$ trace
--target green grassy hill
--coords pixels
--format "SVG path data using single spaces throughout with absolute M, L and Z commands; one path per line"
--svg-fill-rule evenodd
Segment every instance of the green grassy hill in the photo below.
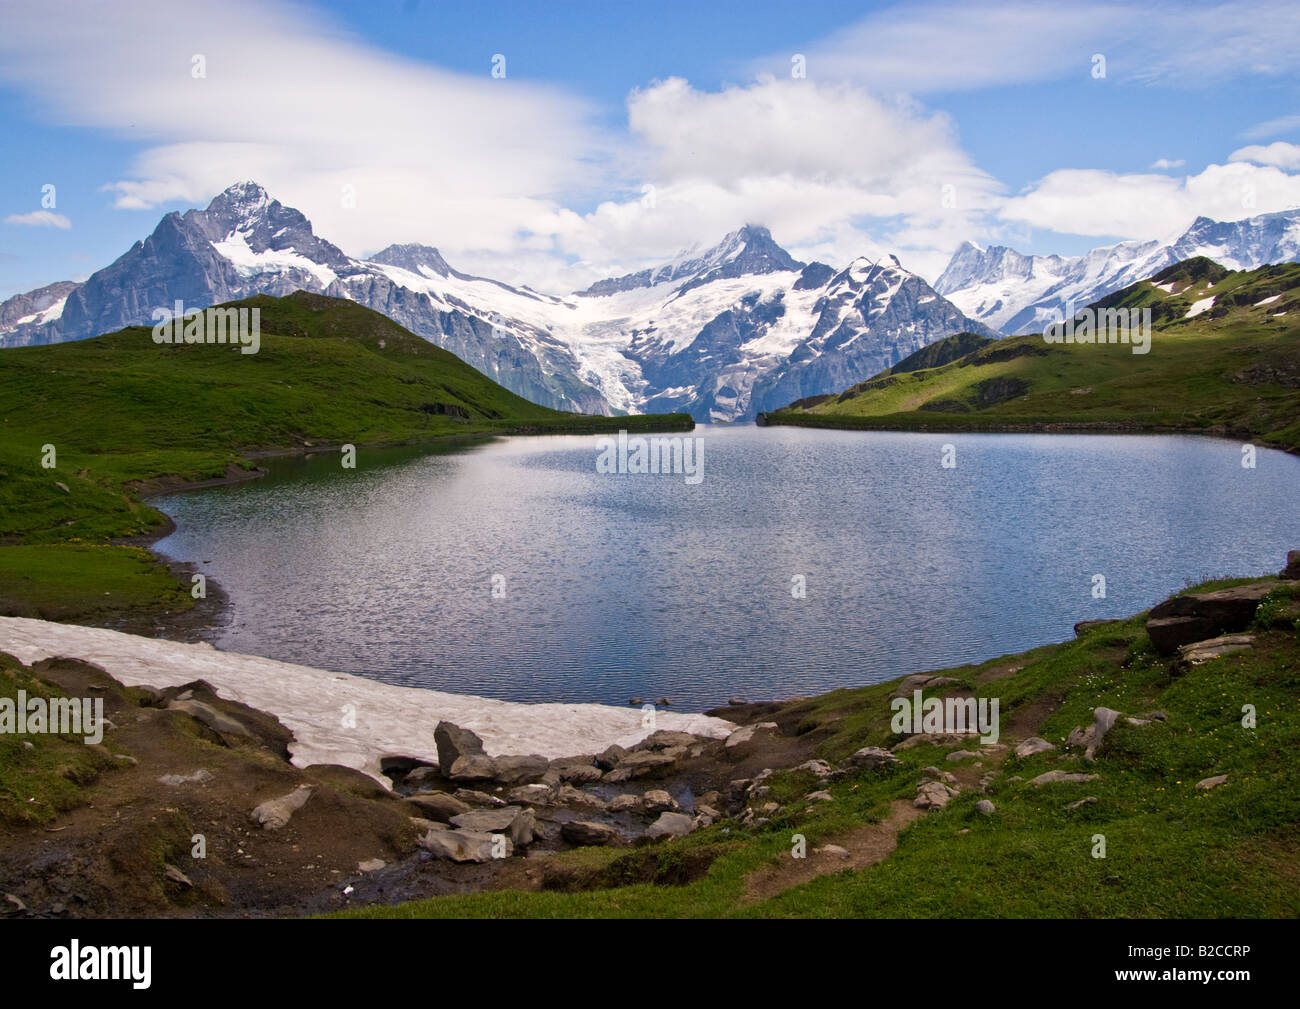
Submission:
M 285 298 L 259 296 L 228 305 L 260 309 L 261 347 L 254 355 L 224 344 L 154 344 L 150 327 L 134 327 L 86 341 L 0 351 L 0 614 L 85 619 L 154 604 L 186 608 L 190 596 L 139 547 L 108 545 L 106 541 L 149 534 L 165 526 L 165 518 L 138 498 L 137 491 L 225 478 L 254 468 L 249 457 L 261 453 L 413 442 L 470 434 L 690 429 L 691 418 L 678 414 L 607 418 L 557 412 L 517 397 L 455 356 L 412 334 L 379 313 L 347 301 L 300 292 Z M 54 446 L 55 468 L 41 466 L 47 444 Z
M 1153 331 L 1149 353 L 1136 355 L 1129 344 L 1049 344 L 1037 333 L 985 343 L 940 366 L 900 372 L 899 366 L 839 394 L 803 400 L 765 416 L 767 423 L 849 428 L 937 431 L 1073 430 L 1184 431 L 1226 435 L 1300 452 L 1300 263 L 1231 272 L 1204 258 L 1183 262 L 1094 304 L 1093 310 L 1150 308 Z M 970 339 L 960 334 L 934 345 L 933 358 L 943 360 L 946 345 Z

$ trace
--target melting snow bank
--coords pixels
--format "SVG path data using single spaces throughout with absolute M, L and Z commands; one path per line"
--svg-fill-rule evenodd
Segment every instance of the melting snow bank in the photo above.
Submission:
M 223 696 L 276 716 L 296 736 L 290 750 L 295 767 L 324 763 L 354 767 L 390 784 L 381 771 L 380 758 L 398 754 L 438 763 L 432 730 L 440 720 L 448 720 L 479 734 L 489 755 L 537 754 L 550 758 L 600 752 L 613 743 L 627 747 L 649 735 L 640 710 L 596 704 L 524 703 L 392 685 L 353 675 L 296 665 L 261 657 L 219 651 L 207 643 L 187 644 L 100 629 L 22 618 L 0 617 L 0 648 L 27 664 L 51 657 L 77 658 L 98 665 L 126 686 L 174 687 L 201 678 Z M 730 722 L 700 714 L 658 712 L 655 727 L 722 739 L 736 727 Z M 348 712 L 354 712 L 355 727 L 349 727 Z

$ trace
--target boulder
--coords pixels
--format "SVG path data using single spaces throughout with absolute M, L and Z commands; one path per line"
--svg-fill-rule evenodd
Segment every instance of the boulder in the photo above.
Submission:
M 600 780 L 602 772 L 596 763 L 597 757 L 586 756 L 562 758 L 551 761 L 548 769 L 541 780 L 547 784 L 555 785 L 565 782 L 581 784 Z
M 1203 779 L 1194 786 L 1197 791 L 1207 791 L 1212 789 L 1227 782 L 1229 776 L 1226 774 Z
M 523 755 L 521 756 L 501 756 L 490 758 L 495 766 L 495 780 L 501 783 L 510 785 L 526 783 L 540 780 L 549 770 L 551 763 L 548 758 L 538 755 Z
M 455 798 L 472 805 L 481 806 L 504 806 L 508 804 L 502 798 L 477 790 L 461 788 L 454 793 Z
M 647 836 L 653 839 L 684 836 L 696 828 L 690 816 L 678 812 L 664 811 L 647 830 Z
M 950 762 L 955 762 L 967 759 L 978 758 L 981 756 L 979 753 L 966 750 L 958 750 L 948 754 L 946 759 Z
M 483 833 L 497 833 L 509 830 L 516 818 L 522 811 L 522 807 L 514 806 L 507 806 L 499 808 L 473 810 L 451 817 L 450 824 L 456 828 Z
M 1067 804 L 1064 808 L 1068 811 L 1075 811 L 1087 805 L 1095 805 L 1098 801 L 1097 796 L 1089 796 L 1074 802 Z
M 280 829 L 289 823 L 291 816 L 308 801 L 314 789 L 310 786 L 303 785 L 288 794 L 263 802 L 253 809 L 249 818 L 267 830 Z
M 602 810 L 606 808 L 607 804 L 605 800 L 598 796 L 569 785 L 563 785 L 554 792 L 554 800 L 557 805 Z
M 662 749 L 678 746 L 688 747 L 701 742 L 701 738 L 684 732 L 660 729 L 654 732 L 633 746 L 631 750 Z
M 439 826 L 428 831 L 420 840 L 420 845 L 437 857 L 459 862 L 469 862 L 482 863 L 513 854 L 511 838 L 501 835 L 448 828 Z
M 799 771 L 808 771 L 818 778 L 823 779 L 833 776 L 836 770 L 826 760 L 814 759 L 797 766 L 794 770 Z
M 434 731 L 434 741 L 437 749 L 439 765 L 445 774 L 454 765 L 457 759 L 466 756 L 485 756 L 482 740 L 475 733 L 447 721 L 440 721 Z
M 545 784 L 529 784 L 514 788 L 507 793 L 507 797 L 510 803 L 534 806 L 552 804 L 554 800 L 553 790 Z
M 1171 653 L 1180 645 L 1192 643 L 1232 631 L 1245 629 L 1253 619 L 1260 601 L 1277 586 L 1275 581 L 1266 580 L 1203 593 L 1193 593 L 1175 596 L 1159 604 L 1150 611 L 1147 626 L 1148 633 L 1155 647 L 1166 654 Z
M 226 736 L 237 739 L 252 738 L 252 734 L 242 723 L 231 717 L 200 701 L 194 700 L 172 700 L 167 705 L 167 709 L 180 712 L 194 718 L 215 732 L 226 741 Z
M 994 814 L 996 810 L 994 803 L 986 799 L 978 801 L 975 805 L 975 811 L 985 816 L 989 816 Z
M 626 749 L 616 744 L 612 744 L 596 757 L 595 761 L 598 767 L 606 771 L 613 770 L 617 765 L 629 753 Z
M 457 757 L 445 773 L 447 777 L 453 781 L 462 782 L 495 781 L 498 772 L 496 762 L 493 758 L 482 755 L 467 755 Z
M 1042 753 L 1051 751 L 1055 748 L 1053 744 L 1039 737 L 1033 736 L 1027 738 L 1017 745 L 1014 751 L 1016 757 L 1022 759 Z
M 561 835 L 568 843 L 578 846 L 618 845 L 623 843 L 623 838 L 614 828 L 604 824 L 585 821 L 568 821 L 561 826 Z
M 643 801 L 640 796 L 632 794 L 620 794 L 612 799 L 609 803 L 608 808 L 610 812 L 625 812 L 640 811 L 645 807 Z
M 468 812 L 471 808 L 467 803 L 446 792 L 429 791 L 418 793 L 407 797 L 402 801 L 419 810 L 425 817 L 438 822 L 450 822 L 453 817 Z
M 1287 556 L 1287 565 L 1279 575 L 1279 578 L 1289 580 L 1300 580 L 1300 550 L 1290 550 Z
M 630 780 L 648 774 L 657 769 L 671 765 L 675 761 L 668 751 L 657 752 L 650 750 L 628 752 L 611 771 L 607 772 L 603 780 L 614 783 Z

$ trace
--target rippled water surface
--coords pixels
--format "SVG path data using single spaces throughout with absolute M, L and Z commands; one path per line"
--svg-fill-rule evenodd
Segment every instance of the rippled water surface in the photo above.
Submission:
M 360 451 L 356 470 L 343 470 L 336 455 L 276 462 L 267 480 L 173 496 L 158 503 L 178 521 L 178 532 L 158 545 L 170 557 L 194 561 L 230 595 L 232 620 L 212 640 L 221 648 L 371 676 L 390 682 L 513 699 L 612 702 L 669 697 L 677 708 L 699 710 L 737 696 L 753 700 L 812 693 L 995 656 L 1068 637 L 1078 619 L 1128 615 L 1205 576 L 1276 571 L 1300 541 L 1300 459 L 1261 450 L 1255 470 L 1243 469 L 1237 443 L 1173 436 L 923 435 L 703 426 L 704 478 L 693 486 L 680 476 L 598 474 L 595 437 L 514 438 L 438 450 Z M 956 446 L 956 468 L 939 466 L 945 443 Z M 1106 576 L 1106 599 L 1092 598 L 1094 574 Z M 806 579 L 806 598 L 791 595 L 794 575 Z M 493 575 L 503 576 L 505 598 L 493 598 Z

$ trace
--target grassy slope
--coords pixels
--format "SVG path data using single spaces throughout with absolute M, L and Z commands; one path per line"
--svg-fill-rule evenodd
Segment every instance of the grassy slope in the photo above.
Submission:
M 771 780 L 771 798 L 790 811 L 757 831 L 727 821 L 660 847 L 661 866 L 684 860 L 690 849 L 728 845 L 703 878 L 682 887 L 638 885 L 576 893 L 498 891 L 347 911 L 352 917 L 820 917 L 1294 917 L 1300 913 L 1300 890 L 1295 886 L 1300 844 L 1300 618 L 1300 584 L 1290 583 L 1262 608 L 1256 648 L 1178 674 L 1152 650 L 1141 616 L 1095 629 L 1073 641 L 942 673 L 960 681 L 935 695 L 971 686 L 977 696 L 999 697 L 1002 729 L 1021 721 L 1058 746 L 1056 751 L 1022 760 L 1008 755 L 986 796 L 966 787 L 944 810 L 931 812 L 900 833 L 898 850 L 872 868 L 825 875 L 752 905 L 743 899 L 746 874 L 789 858 L 792 833 L 805 834 L 809 850 L 863 824 L 879 820 L 892 800 L 913 798 L 923 766 L 955 767 L 944 756 L 960 747 L 919 746 L 898 752 L 903 764 L 887 774 L 861 772 L 828 786 L 835 799 L 803 814 L 801 796 L 821 786 L 808 772 L 785 772 Z M 818 734 L 821 757 L 839 761 L 863 745 L 891 745 L 889 698 L 896 683 L 834 692 L 791 705 L 806 732 Z M 1062 742 L 1073 727 L 1090 724 L 1096 705 L 1136 714 L 1161 709 L 1169 720 L 1140 727 L 1117 723 L 1091 766 L 1062 755 Z M 1032 787 L 1028 779 L 1054 768 L 1100 774 L 1098 781 Z M 613 861 L 623 853 L 601 849 L 553 857 Z M 1227 773 L 1229 782 L 1208 793 L 1193 788 L 1201 778 Z M 1241 727 L 1243 703 L 1258 710 L 1257 728 Z M 973 811 L 980 798 L 993 800 L 997 811 L 987 818 Z M 1106 858 L 1092 858 L 1095 834 L 1106 836 Z M 1072 812 L 1064 807 L 1090 794 L 1100 801 Z
M 693 426 L 685 415 L 608 418 L 562 413 L 533 404 L 507 391 L 450 353 L 412 334 L 380 314 L 346 301 L 299 293 L 286 298 L 256 297 L 236 303 L 261 309 L 260 353 L 247 355 L 225 345 L 155 345 L 149 327 L 134 327 L 86 341 L 0 351 L 0 545 L 0 611 L 83 619 L 147 603 L 188 606 L 190 599 L 142 553 L 104 545 L 105 540 L 157 531 L 166 520 L 131 492 L 135 486 L 224 478 L 231 469 L 251 469 L 248 454 L 320 446 L 389 444 L 476 433 L 670 429 Z M 434 404 L 463 408 L 467 419 L 429 412 Z M 55 446 L 57 468 L 41 468 L 43 445 Z
M 1136 356 L 1126 344 L 1046 344 L 1037 333 L 1000 340 L 943 366 L 904 374 L 878 376 L 837 396 L 804 401 L 768 415 L 769 423 L 897 430 L 972 431 L 1062 429 L 1182 430 L 1257 439 L 1260 443 L 1300 452 L 1300 263 L 1231 273 L 1195 259 L 1157 275 L 1175 280 L 1172 294 L 1145 280 L 1098 303 L 1101 307 L 1153 308 L 1154 332 L 1150 353 Z M 1028 384 L 1025 393 L 989 406 L 979 402 L 983 382 L 1014 379 Z M 1214 308 L 1190 319 L 1183 318 L 1195 301 L 1215 296 Z M 1267 368 L 1289 376 L 1290 387 L 1279 383 Z M 1281 297 L 1265 306 L 1255 304 L 1275 294 Z M 1236 380 L 1245 371 L 1251 380 Z

